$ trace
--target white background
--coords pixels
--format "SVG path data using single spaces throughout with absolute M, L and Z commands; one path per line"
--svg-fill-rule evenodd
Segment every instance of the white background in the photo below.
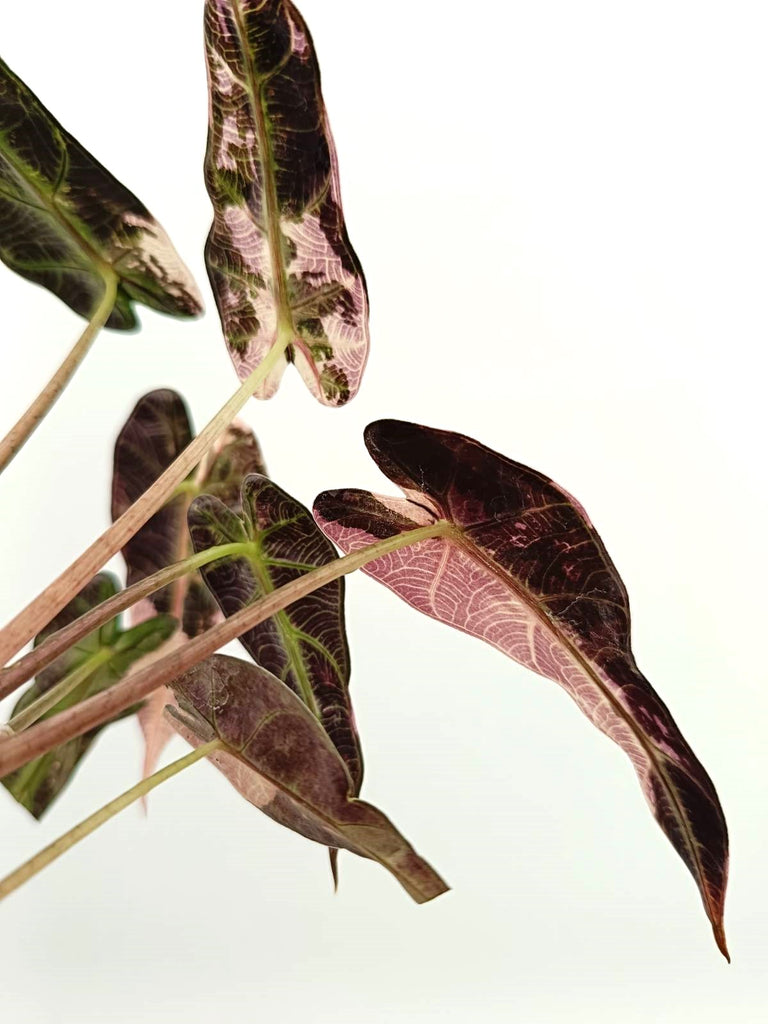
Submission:
M 382 808 L 453 886 L 450 894 L 417 908 L 382 868 L 342 853 L 340 893 L 332 895 L 325 852 L 258 814 L 209 765 L 199 764 L 152 795 L 148 820 L 131 808 L 0 907 L 0 1013 L 7 1024 L 262 1021 L 370 1024 L 449 1022 L 752 1024 L 765 1020 L 766 972 L 766 505 L 764 419 L 768 205 L 766 22 L 762 3 L 493 2 L 458 6 L 424 0 L 303 0 L 303 12 L 315 37 L 339 156 L 348 229 L 369 277 L 373 350 L 360 395 L 342 411 L 322 409 L 290 372 L 273 402 L 247 407 L 276 480 L 309 505 L 318 490 L 347 485 L 389 490 L 364 451 L 364 424 L 385 415 L 458 430 L 551 475 L 585 504 L 630 590 L 636 655 L 718 786 L 731 829 L 733 859 L 726 922 L 734 963 L 728 967 L 715 948 L 694 882 L 649 815 L 627 758 L 587 723 L 562 691 L 483 645 L 423 618 L 365 577 L 350 580 L 348 607 L 355 704 L 366 756 L 365 797 Z M 200 427 L 236 387 L 201 258 L 211 214 L 201 175 L 206 113 L 200 0 L 70 1 L 2 5 L 2 54 L 66 126 L 159 217 L 203 288 L 209 313 L 197 323 L 177 322 L 142 309 L 139 334 L 104 333 L 59 405 L 0 482 L 1 620 L 7 620 L 107 525 L 111 444 L 138 396 L 170 385 L 184 393 Z M 55 298 L 0 267 L 3 346 L 0 429 L 9 427 L 77 336 L 83 323 Z M 127 720 L 105 733 L 65 795 L 39 826 L 0 792 L 0 867 L 4 873 L 137 779 L 142 755 L 137 725 Z

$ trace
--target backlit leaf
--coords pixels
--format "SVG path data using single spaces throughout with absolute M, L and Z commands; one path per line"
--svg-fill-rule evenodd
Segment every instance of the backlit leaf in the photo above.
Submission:
M 119 329 L 135 328 L 137 322 L 132 303 L 138 302 L 165 313 L 181 317 L 195 316 L 203 312 L 200 295 L 188 269 L 184 266 L 165 232 L 148 210 L 62 127 L 23 82 L 0 59 L 0 259 L 24 277 L 49 289 L 80 315 L 91 318 L 104 292 L 103 267 L 109 267 L 119 278 L 117 299 L 106 326 Z
M 279 823 L 316 842 L 376 860 L 389 870 L 417 903 L 428 901 L 447 890 L 445 883 L 414 850 L 380 811 L 355 797 L 352 782 L 343 760 L 314 716 L 291 690 L 263 668 L 218 654 L 172 682 L 180 708 L 167 711 L 175 727 L 194 747 L 218 737 L 227 747 L 208 756 L 245 798 Z
M 206 261 L 227 344 L 240 378 L 245 379 L 276 345 L 286 347 L 255 396 L 266 399 L 275 392 L 288 362 L 294 362 L 312 393 L 325 405 L 341 405 L 357 392 L 368 352 L 368 305 L 364 275 L 349 240 L 343 218 L 336 155 L 321 94 L 319 70 L 311 37 L 299 12 L 288 0 L 205 0 L 206 51 L 210 92 L 210 119 L 205 178 L 214 209 L 214 220 L 206 248 Z
M 696 880 L 719 947 L 727 957 L 722 918 L 727 875 L 728 843 L 725 819 L 712 782 L 686 742 L 667 709 L 638 669 L 630 647 L 630 617 L 626 589 L 581 505 L 548 478 L 461 435 L 387 419 L 373 424 L 366 430 L 366 445 L 379 467 L 407 496 L 393 499 L 355 490 L 324 492 L 316 501 L 314 514 L 327 533 L 344 551 L 356 550 L 372 541 L 444 519 L 455 527 L 446 537 L 424 541 L 369 563 L 364 569 L 422 612 L 481 639 L 565 688 L 588 718 L 629 755 L 654 816 Z
M 202 462 L 177 489 L 165 505 L 147 521 L 123 548 L 127 569 L 127 584 L 131 585 L 192 553 L 187 523 L 187 511 L 196 494 L 207 493 L 215 495 L 227 505 L 239 510 L 241 481 L 250 472 L 264 472 L 264 462 L 257 440 L 247 427 L 233 422 Z M 181 395 L 169 389 L 159 389 L 141 397 L 127 420 L 115 444 L 112 497 L 112 519 L 117 519 L 173 462 L 195 436 L 188 411 Z M 147 598 L 134 608 L 131 619 L 134 623 L 157 613 L 169 613 L 181 621 L 183 635 L 190 638 L 203 632 L 221 618 L 218 608 L 198 573 L 191 573 Z M 138 717 L 148 746 L 144 772 L 151 774 L 161 751 L 171 734 L 162 712 L 168 698 L 161 693 L 146 701 Z
M 68 695 L 42 716 L 40 720 L 50 717 L 106 689 L 122 678 L 133 664 L 161 646 L 175 631 L 177 622 L 163 614 L 125 631 L 121 630 L 118 618 L 111 620 L 76 644 L 40 673 L 15 705 L 11 716 L 17 715 L 66 676 L 103 652 L 106 659 Z M 2 779 L 2 783 L 17 800 L 39 819 L 63 789 L 105 723 L 57 747 Z M 120 589 L 118 581 L 110 573 L 100 573 L 77 595 L 35 639 L 35 646 L 92 608 L 115 595 Z M 133 709 L 117 717 L 133 713 Z

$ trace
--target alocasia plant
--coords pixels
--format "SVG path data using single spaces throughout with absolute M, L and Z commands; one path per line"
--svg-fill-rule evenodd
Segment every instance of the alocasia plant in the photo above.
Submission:
M 566 689 L 589 719 L 628 754 L 655 818 L 697 882 L 718 946 L 727 957 L 722 915 L 728 864 L 728 831 L 713 784 L 633 659 L 626 589 L 583 508 L 552 480 L 460 434 L 392 420 L 373 423 L 365 435 L 372 457 L 406 497 L 384 497 L 358 490 L 326 491 L 314 503 L 316 522 L 347 554 L 340 558 L 305 508 L 266 477 L 254 435 L 231 421 L 249 398 L 273 395 L 288 362 L 294 362 L 313 394 L 325 405 L 340 406 L 358 390 L 369 347 L 366 282 L 347 235 L 341 208 L 338 171 L 312 41 L 301 15 L 288 0 L 205 0 L 205 38 L 210 100 L 205 176 L 215 215 L 205 254 L 225 338 L 243 384 L 196 437 L 182 398 L 169 389 L 152 392 L 137 404 L 116 443 L 111 528 L 0 634 L 0 664 L 39 632 L 36 648 L 0 671 L 0 697 L 37 675 L 0 742 L 0 773 L 7 788 L 37 816 L 50 804 L 101 727 L 141 705 L 150 770 L 171 726 L 196 748 L 103 807 L 0 883 L 0 899 L 123 808 L 199 759 L 210 758 L 246 798 L 285 826 L 336 851 L 341 847 L 383 863 L 419 903 L 445 892 L 445 884 L 378 810 L 359 800 L 363 758 L 349 698 L 349 653 L 344 627 L 343 576 L 361 567 L 420 611 L 484 641 Z M 76 350 L 82 352 L 99 326 L 132 327 L 134 300 L 184 316 L 199 311 L 197 292 L 161 230 L 143 207 L 67 134 L 5 65 L 0 64 L 0 256 L 16 270 L 50 288 L 91 322 Z M 120 593 L 110 577 L 93 575 L 120 549 L 127 560 L 129 589 Z M 239 636 L 256 665 L 215 653 Z M 133 604 L 133 628 L 122 633 L 113 617 Z
M 545 476 L 511 460 L 462 435 L 392 420 L 373 423 L 366 432 L 367 447 L 380 467 L 404 491 L 405 498 L 384 497 L 354 490 L 324 492 L 315 502 L 315 516 L 325 530 L 349 554 L 313 569 L 296 561 L 294 577 L 274 591 L 257 578 L 264 566 L 263 556 L 218 568 L 217 593 L 226 595 L 231 617 L 132 679 L 60 716 L 57 728 L 36 730 L 40 745 L 71 738 L 185 672 L 232 637 L 241 635 L 342 574 L 362 567 L 420 610 L 484 641 L 563 686 L 589 718 L 628 753 L 656 819 L 696 880 L 720 950 L 728 957 L 722 919 L 728 862 L 728 836 L 723 813 L 712 783 L 677 728 L 669 712 L 637 668 L 630 648 L 628 599 L 623 585 L 588 517 L 576 500 Z M 256 532 L 224 508 L 203 497 L 201 519 L 190 509 L 193 532 L 202 528 L 202 546 L 249 542 Z M 10 741 L 0 748 L 0 766 L 15 767 Z M 254 522 L 261 512 L 247 496 L 243 503 L 247 521 Z M 264 504 L 267 523 L 275 522 L 269 498 Z M 282 653 L 278 659 L 283 673 L 291 666 Z M 260 477 L 245 489 L 259 491 Z M 252 651 L 261 654 L 258 633 Z M 267 480 L 264 488 L 280 494 Z

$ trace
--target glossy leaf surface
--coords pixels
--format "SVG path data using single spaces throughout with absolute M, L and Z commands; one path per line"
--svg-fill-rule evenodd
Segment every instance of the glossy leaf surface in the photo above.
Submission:
M 240 483 L 249 472 L 265 472 L 263 457 L 256 438 L 248 428 L 234 423 L 224 433 L 205 460 L 193 471 L 164 506 L 142 526 L 123 549 L 128 586 L 186 557 L 192 552 L 187 522 L 187 511 L 194 497 L 204 492 L 217 496 L 225 505 L 240 509 Z M 118 518 L 174 461 L 195 436 L 186 403 L 179 394 L 169 389 L 159 389 L 141 397 L 127 420 L 115 444 L 112 495 L 112 519 Z M 221 618 L 218 608 L 199 574 L 195 572 L 156 592 L 136 606 L 132 614 L 133 623 L 158 613 L 170 613 L 181 622 L 183 635 L 189 638 L 199 635 Z M 146 702 L 139 715 L 147 746 L 146 773 L 151 773 L 170 733 L 162 712 L 168 697 L 161 691 Z
M 126 330 L 137 325 L 134 301 L 175 316 L 195 316 L 202 312 L 201 298 L 191 274 L 180 259 L 165 232 L 140 201 L 102 166 L 62 127 L 23 82 L 0 59 L 0 259 L 24 277 L 49 289 L 80 315 L 91 318 L 104 292 L 104 266 L 118 275 L 119 283 L 115 306 L 106 326 Z
M 196 552 L 221 544 L 250 542 L 253 546 L 249 557 L 228 558 L 202 568 L 203 577 L 227 617 L 314 568 L 336 560 L 337 554 L 307 509 L 266 477 L 252 473 L 242 484 L 242 511 L 239 516 L 214 496 L 201 496 L 192 503 L 189 513 L 190 532 Z M 345 762 L 358 794 L 362 779 L 362 757 L 348 693 L 350 666 L 344 619 L 344 581 L 341 577 L 296 602 L 239 637 L 241 642 L 257 663 L 291 688 L 316 716 Z
M 368 352 L 368 302 L 363 272 L 349 241 L 342 212 L 336 155 L 320 90 L 320 76 L 312 40 L 300 13 L 286 0 L 207 0 L 205 10 L 206 51 L 210 92 L 210 119 L 205 178 L 214 209 L 214 220 L 206 248 L 206 262 L 228 346 L 239 376 L 244 380 L 275 346 L 286 346 L 269 375 L 255 394 L 266 399 L 275 392 L 288 362 L 294 362 L 314 396 L 331 407 L 345 403 L 358 389 Z
M 441 519 L 455 525 L 448 537 L 425 541 L 369 563 L 364 569 L 422 612 L 481 639 L 566 689 L 589 719 L 629 755 L 654 816 L 696 880 L 721 951 L 727 956 L 722 920 L 728 861 L 728 840 L 724 816 L 712 782 L 686 742 L 667 709 L 638 669 L 630 647 L 630 616 L 626 590 L 601 541 L 580 504 L 548 478 L 461 435 L 396 421 L 379 421 L 366 430 L 366 445 L 380 468 L 406 494 L 405 498 L 382 497 L 355 490 L 330 491 L 318 496 L 314 514 L 329 536 L 345 551 Z
M 291 690 L 263 668 L 230 657 L 215 655 L 172 683 L 180 708 L 168 712 L 177 730 L 195 746 L 219 737 L 227 747 L 208 756 L 245 798 L 279 823 L 316 842 L 376 860 L 389 870 L 417 903 L 429 900 L 447 890 L 445 883 L 414 850 L 380 811 L 355 797 L 352 780 L 337 751 L 311 712 Z
M 126 631 L 121 630 L 118 619 L 113 619 L 71 648 L 39 674 L 14 707 L 12 715 L 16 715 L 72 672 L 93 659 L 103 659 L 89 676 L 41 718 L 50 717 L 111 686 L 124 675 L 135 662 L 156 650 L 174 633 L 177 622 L 166 615 L 156 617 Z M 103 726 L 101 726 L 55 748 L 1 780 L 13 796 L 37 818 L 41 817 L 65 786 Z M 99 573 L 35 639 L 35 646 L 92 608 L 115 595 L 120 589 L 117 581 L 110 573 Z

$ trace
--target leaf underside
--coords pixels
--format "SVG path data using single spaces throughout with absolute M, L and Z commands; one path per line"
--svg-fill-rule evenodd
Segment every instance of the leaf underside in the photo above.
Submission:
M 208 756 L 245 798 L 277 822 L 314 841 L 332 848 L 342 848 L 377 861 L 391 871 L 416 902 L 425 902 L 447 890 L 445 883 L 405 840 L 381 812 L 354 796 L 352 781 L 339 754 L 312 713 L 291 690 L 263 668 L 218 654 L 175 680 L 172 685 L 180 708 L 167 711 L 175 728 L 194 746 L 219 738 L 227 747 Z
M 128 542 L 122 551 L 127 567 L 127 582 L 129 586 L 192 553 L 187 523 L 187 511 L 193 498 L 201 492 L 215 495 L 231 508 L 240 509 L 240 483 L 249 472 L 265 472 L 264 460 L 256 438 L 248 428 L 236 422 L 230 425 L 209 454 L 168 501 Z M 186 403 L 179 394 L 169 389 L 158 389 L 140 398 L 115 443 L 112 494 L 112 519 L 117 519 L 174 461 L 195 436 Z M 130 620 L 135 624 L 157 613 L 170 613 L 181 622 L 183 637 L 174 638 L 174 642 L 199 635 L 223 617 L 199 574 L 195 572 L 158 591 L 134 607 Z M 151 774 L 164 747 L 172 732 L 163 714 L 168 691 L 164 688 L 146 702 L 138 715 L 146 743 L 145 774 Z
M 726 822 L 712 782 L 686 742 L 667 709 L 637 668 L 630 646 L 630 619 L 627 592 L 601 541 L 580 504 L 548 478 L 461 435 L 386 419 L 373 424 L 365 431 L 368 450 L 380 468 L 405 493 L 405 498 L 382 497 L 360 490 L 327 491 L 316 499 L 315 516 L 327 534 L 347 553 L 377 540 L 443 519 L 455 526 L 451 534 L 404 548 L 368 564 L 364 570 L 423 613 L 481 639 L 532 670 L 562 685 L 589 719 L 629 755 L 656 820 L 696 880 L 720 950 L 727 956 L 722 918 L 729 858 Z
M 336 550 L 317 526 L 308 510 L 266 477 L 252 473 L 242 483 L 242 511 L 239 516 L 214 496 L 201 496 L 192 503 L 189 513 L 189 529 L 196 552 L 221 544 L 250 542 L 253 546 L 248 556 L 224 559 L 203 568 L 202 576 L 227 617 L 310 571 L 337 558 Z M 343 759 L 353 781 L 356 796 L 362 781 L 362 757 L 349 696 L 350 665 L 344 618 L 344 579 L 340 578 L 306 596 L 238 638 L 257 664 L 284 682 L 313 712 Z
M 104 292 L 104 267 L 110 268 L 119 278 L 116 302 L 106 326 L 118 329 L 132 329 L 137 323 L 133 302 L 139 302 L 164 313 L 182 317 L 197 316 L 203 311 L 197 286 L 164 231 L 148 210 L 62 127 L 23 82 L 0 59 L 0 259 L 20 275 L 49 289 L 81 316 L 91 319 Z
M 178 624 L 168 616 L 158 616 L 132 629 L 123 632 L 117 618 L 109 621 L 63 654 L 39 674 L 15 705 L 12 715 L 16 715 L 74 670 L 102 651 L 111 650 L 110 657 L 74 690 L 40 718 L 48 718 L 114 685 L 136 661 L 153 652 L 171 636 Z M 113 719 L 55 748 L 2 779 L 3 784 L 20 804 L 27 808 L 34 817 L 39 819 L 63 790 L 97 736 L 108 724 L 137 711 L 133 707 Z M 35 639 L 35 647 L 49 636 L 120 591 L 119 583 L 111 573 L 99 573 L 80 592 Z
M 298 10 L 286 0 L 205 0 L 205 30 L 210 99 L 209 134 L 205 165 L 207 187 L 215 213 L 206 248 L 206 263 L 228 347 L 240 379 L 245 379 L 277 344 L 286 348 L 254 395 L 266 399 L 275 392 L 288 362 L 293 362 L 313 394 L 325 405 L 341 405 L 357 392 L 368 353 L 368 303 L 364 274 L 348 238 L 342 211 L 336 154 L 321 93 L 319 70 L 310 34 Z

